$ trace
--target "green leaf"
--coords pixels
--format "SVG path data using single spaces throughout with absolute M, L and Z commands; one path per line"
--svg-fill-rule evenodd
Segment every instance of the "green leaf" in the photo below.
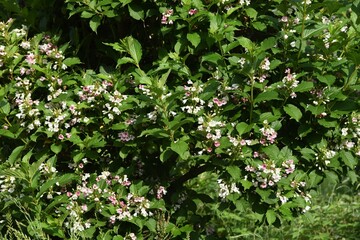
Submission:
M 80 59 L 76 57 L 71 57 L 73 58 L 66 58 L 63 62 L 65 65 L 69 67 L 73 65 L 81 64 L 81 63 Z
M 24 146 L 19 146 L 15 148 L 12 152 L 8 158 L 8 162 L 12 165 L 14 164 L 17 159 L 19 159 L 19 158 L 21 151 L 26 147 Z
M 162 151 L 162 153 L 160 155 L 160 160 L 163 162 L 167 161 L 173 154 L 173 151 L 169 148 L 165 149 L 167 150 Z
M 266 147 L 265 147 L 262 149 L 265 154 L 269 157 L 271 158 L 269 159 L 277 160 L 280 154 L 280 152 L 279 148 L 275 145 L 270 145 Z
M 252 51 L 254 47 L 254 43 L 249 39 L 245 37 L 240 37 L 237 39 L 241 46 L 250 51 Z
M 274 91 L 265 91 L 267 92 L 263 92 L 258 95 L 257 96 L 254 100 L 254 103 L 263 102 L 263 101 L 276 100 L 281 100 L 281 98 L 279 98 L 279 96 L 278 92 Z
M 197 33 L 188 33 L 187 36 L 187 38 L 195 48 L 200 44 L 201 40 L 201 38 L 199 34 Z
M 351 152 L 345 151 L 344 150 L 340 152 L 340 156 L 346 165 L 352 169 L 353 171 L 358 162 L 358 159 L 353 156 Z
M 276 68 L 283 63 L 283 62 L 277 59 L 275 59 L 271 61 L 270 64 L 270 69 L 272 70 Z
M 94 15 L 96 16 L 92 17 L 89 23 L 91 29 L 96 33 L 97 33 L 97 29 L 100 25 L 101 23 L 101 19 L 98 15 Z
M 302 116 L 302 113 L 299 108 L 294 105 L 290 104 L 287 104 L 287 105 L 283 107 L 284 111 L 292 118 L 296 120 L 298 123 Z
M 275 222 L 277 217 L 276 218 L 276 214 L 274 210 L 269 209 L 268 211 L 267 209 L 266 215 L 266 219 L 269 225 L 271 225 Z
M 150 231 L 151 232 L 156 233 L 156 229 L 157 223 L 154 219 L 148 219 L 145 224 L 145 225 Z
M 256 30 L 263 31 L 267 28 L 267 25 L 261 22 L 257 21 L 256 22 L 252 22 L 252 25 Z
M 78 178 L 79 177 L 75 174 L 73 174 L 67 173 L 69 174 L 65 174 L 59 177 L 56 177 L 47 181 L 41 186 L 39 191 L 36 196 L 38 198 L 40 198 L 42 194 L 43 194 L 54 185 L 57 184 L 60 186 L 62 186 Z
M 323 177 L 315 170 L 313 171 L 309 174 L 309 183 L 306 185 L 308 185 L 310 189 L 311 188 L 317 187 L 319 183 L 323 180 Z
M 171 69 L 169 69 L 166 73 L 162 75 L 158 82 L 158 84 L 159 88 L 160 88 L 162 89 L 165 85 L 171 71 Z
M 53 143 L 50 148 L 51 150 L 52 151 L 56 154 L 60 153 L 62 149 L 62 145 L 60 145 L 62 144 L 58 145 L 55 143 Z
M 141 45 L 136 39 L 131 36 L 129 36 L 122 40 L 122 42 L 125 47 L 125 48 L 130 55 L 133 59 L 134 60 L 136 65 L 139 66 L 140 61 L 142 57 L 142 49 Z
M 303 34 L 303 38 L 305 39 L 311 37 L 311 36 L 316 34 L 317 33 L 318 33 L 327 28 L 327 25 L 323 25 L 317 28 L 311 29 L 305 29 Z
M 129 4 L 128 7 L 129 12 L 130 16 L 136 20 L 144 20 L 145 13 L 144 12 L 144 8 L 140 6 L 140 5 L 133 2 L 134 3 Z
M 206 61 L 209 62 L 216 64 L 220 64 L 220 63 L 222 60 L 222 56 L 220 54 L 216 53 L 209 53 L 211 54 L 204 55 L 202 58 L 202 62 Z
M 258 13 L 255 9 L 251 8 L 246 8 L 245 11 L 247 15 L 248 16 L 253 19 L 254 19 L 256 18 Z
M 236 129 L 239 134 L 240 135 L 241 135 L 250 131 L 251 131 L 252 127 L 253 126 L 246 124 L 248 123 L 242 122 L 240 122 L 240 123 L 236 125 Z
M 324 83 L 330 86 L 334 84 L 333 83 L 336 81 L 336 77 L 332 75 L 325 75 L 323 76 L 319 74 L 316 75 L 316 76 L 319 81 Z
M 228 166 L 226 169 L 227 171 L 231 176 L 234 180 L 239 180 L 241 176 L 241 172 L 239 168 L 240 167 L 234 166 Z
M 103 135 L 101 133 L 97 132 L 92 136 L 87 136 L 84 140 L 84 145 L 88 148 L 100 148 L 105 146 L 106 144 L 106 142 Z
M 250 189 L 253 185 L 253 183 L 247 180 L 243 179 L 239 181 L 241 182 L 241 183 L 244 188 L 244 190 Z
M 16 139 L 16 135 L 10 131 L 6 129 L 0 129 L 0 136 L 3 136 L 14 139 L 15 137 Z
M 354 171 L 349 171 L 348 173 L 349 179 L 350 179 L 352 184 L 354 184 L 358 182 L 359 175 Z
M 154 128 L 152 129 L 147 129 L 141 132 L 140 136 L 138 137 L 147 136 L 164 137 L 166 138 L 170 136 L 169 135 L 167 131 L 163 129 L 159 128 Z
M 90 18 L 95 15 L 93 12 L 92 12 L 85 11 L 81 12 L 81 18 Z
M 135 64 L 134 60 L 132 58 L 126 57 L 121 57 L 123 58 L 119 58 L 117 61 L 117 63 L 116 68 L 117 68 L 122 65 L 125 64 L 130 63 Z
M 294 92 L 306 92 L 312 89 L 313 89 L 314 85 L 313 82 L 310 82 L 304 81 L 302 82 L 298 85 L 298 86 L 294 88 Z
M 272 37 L 268 38 L 262 41 L 260 45 L 260 49 L 263 51 L 267 50 L 268 49 L 273 48 L 276 44 L 276 39 L 275 37 Z
M 188 151 L 189 146 L 188 145 L 185 141 L 181 140 L 179 140 L 175 142 L 172 142 L 170 148 L 175 152 L 183 159 L 187 159 L 189 156 L 190 155 Z
M 11 107 L 9 103 L 10 102 L 8 102 L 4 99 L 0 101 L 0 110 L 1 108 L 0 114 L 1 112 L 7 115 L 10 113 Z

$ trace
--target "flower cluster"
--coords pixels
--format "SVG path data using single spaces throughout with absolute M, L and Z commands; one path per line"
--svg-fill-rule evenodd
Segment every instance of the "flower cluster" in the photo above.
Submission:
M 184 86 L 185 94 L 182 100 L 182 104 L 186 105 L 181 107 L 181 110 L 190 114 L 194 114 L 197 115 L 200 111 L 204 109 L 204 107 L 205 101 L 200 98 L 199 95 L 203 90 L 203 85 L 201 84 L 194 83 L 190 80 L 186 83 L 189 84 Z
M 360 157 L 360 129 L 359 125 L 360 121 L 360 114 L 356 113 L 354 113 L 350 116 L 349 120 L 345 122 L 345 126 L 341 129 L 341 137 L 342 139 L 340 143 L 336 146 L 336 150 L 346 149 L 349 150 L 354 150 L 355 154 Z
M 14 192 L 16 187 L 16 178 L 13 176 L 8 176 L 0 175 L 0 192 L 5 193 L 10 193 L 10 194 Z
M 206 149 L 205 150 L 209 153 L 213 151 L 212 145 L 216 148 L 220 146 L 220 139 L 222 136 L 222 132 L 225 125 L 225 123 L 215 119 L 217 118 L 210 118 L 212 117 L 205 118 L 202 116 L 198 118 L 198 130 L 202 132 L 206 133 L 206 138 L 209 143 Z M 203 154 L 203 151 L 199 152 Z
M 225 199 L 229 194 L 234 193 L 239 193 L 240 195 L 240 191 L 239 189 L 236 185 L 235 183 L 231 183 L 230 185 L 225 183 L 222 179 L 218 179 L 219 192 L 218 194 L 220 198 Z
M 294 88 L 296 88 L 298 86 L 299 82 L 300 81 L 296 80 L 296 75 L 295 73 L 291 73 L 291 69 L 287 68 L 285 71 L 286 76 L 282 79 L 282 83 L 284 84 L 277 86 L 280 88 L 284 88 L 290 93 L 290 97 L 292 98 L 296 98 L 297 96 L 295 92 L 294 93 Z
M 75 231 L 82 231 L 87 228 L 90 227 L 91 219 L 87 219 L 86 214 L 91 211 L 102 215 L 108 219 L 109 223 L 114 224 L 118 221 L 126 221 L 138 217 L 148 217 L 153 215 L 153 213 L 150 209 L 150 201 L 146 198 L 135 193 L 130 190 L 132 183 L 128 178 L 126 174 L 122 176 L 114 175 L 107 171 L 103 171 L 100 175 L 86 173 L 82 173 L 82 180 L 81 184 L 77 185 L 75 189 L 71 191 L 67 191 L 66 195 L 68 198 L 68 204 L 66 204 L 66 208 L 70 213 L 67 224 Z M 163 189 L 158 191 L 157 195 L 161 196 L 167 192 Z M 72 220 L 76 218 L 76 222 Z
M 245 171 L 249 172 L 252 179 L 252 182 L 255 187 L 259 186 L 264 189 L 270 187 L 276 186 L 276 185 L 282 178 L 286 178 L 289 175 L 294 172 L 295 168 L 294 160 L 287 160 L 281 164 L 281 167 L 277 167 L 274 161 L 264 159 L 262 163 L 255 166 L 248 165 L 245 167 Z M 246 175 L 245 179 L 248 179 L 248 175 Z
M 277 137 L 277 133 L 268 123 L 266 119 L 263 123 L 264 125 L 261 129 L 260 127 L 260 131 L 262 135 L 262 139 L 261 137 L 260 142 L 262 145 L 267 145 L 265 144 L 269 143 L 273 144 L 275 141 Z
M 162 14 L 161 23 L 165 25 L 169 24 L 173 24 L 173 20 L 172 20 L 169 18 L 173 15 L 173 11 L 172 9 L 168 9 Z

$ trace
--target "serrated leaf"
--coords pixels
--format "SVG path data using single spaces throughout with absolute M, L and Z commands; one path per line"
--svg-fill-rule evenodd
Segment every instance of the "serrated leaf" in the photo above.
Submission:
M 201 38 L 199 34 L 197 33 L 188 33 L 187 36 L 187 38 L 194 47 L 196 47 L 200 44 L 201 40 Z
M 314 86 L 313 82 L 310 82 L 304 81 L 299 84 L 298 85 L 298 86 L 294 88 L 294 92 L 306 92 L 312 89 Z
M 93 12 L 83 11 L 81 13 L 81 18 L 90 18 L 94 16 L 95 14 Z
M 173 154 L 173 151 L 169 148 L 165 149 L 167 150 L 162 151 L 162 153 L 160 155 L 160 160 L 163 162 L 167 161 Z
M 323 76 L 318 74 L 317 77 L 317 78 L 319 81 L 324 83 L 330 86 L 336 81 L 336 77 L 332 75 L 325 75 Z
M 256 30 L 263 31 L 267 28 L 267 25 L 261 22 L 255 21 L 257 22 L 252 22 L 252 25 Z
M 19 146 L 15 148 L 12 152 L 8 158 L 8 161 L 12 166 L 15 162 L 19 157 L 21 153 L 21 151 L 26 147 L 24 146 Z
M 253 19 L 254 19 L 256 18 L 258 13 L 255 9 L 251 8 L 246 8 L 245 11 L 247 15 L 248 16 Z
M 166 73 L 162 75 L 158 82 L 158 85 L 161 90 L 163 87 L 164 87 L 169 76 L 171 71 L 171 69 L 169 69 Z
M 151 232 L 156 233 L 156 229 L 157 223 L 155 220 L 150 218 L 150 219 L 147 220 L 145 224 L 145 225 L 150 231 Z
M 220 63 L 222 60 L 222 56 L 220 54 L 216 53 L 210 53 L 212 54 L 208 54 L 202 57 L 202 61 L 205 61 L 210 62 L 216 64 L 220 64 Z
M 71 57 L 73 58 L 66 58 L 63 62 L 65 65 L 69 67 L 70 66 L 74 65 L 81 64 L 81 63 L 80 59 L 76 57 Z
M 340 154 L 340 156 L 344 163 L 353 170 L 357 164 L 358 163 L 358 159 L 353 156 L 351 152 L 345 151 L 341 151 Z
M 43 194 L 50 188 L 54 185 L 58 183 L 59 186 L 62 186 L 78 178 L 79 177 L 75 174 L 73 174 L 67 173 L 69 174 L 65 174 L 59 177 L 56 177 L 47 181 L 41 186 L 39 191 L 36 196 L 38 198 L 40 198 L 42 194 Z
M 135 64 L 135 62 L 132 58 L 128 57 L 121 57 L 123 58 L 119 58 L 117 61 L 117 63 L 116 68 L 117 68 L 122 65 L 125 64 L 130 63 Z
M 62 144 L 58 145 L 54 143 L 53 143 L 50 148 L 51 150 L 52 151 L 56 154 L 60 153 L 62 149 L 62 145 L 60 145 Z
M 175 142 L 172 142 L 170 148 L 175 152 L 183 159 L 187 159 L 189 156 L 188 148 L 189 148 L 188 144 L 184 141 L 183 140 L 179 140 Z
M 254 103 L 257 103 L 265 101 L 274 100 L 280 100 L 278 92 L 274 91 L 265 91 L 267 92 L 263 92 L 258 95 L 257 96 L 254 100 Z
M 16 135 L 10 131 L 6 129 L 0 129 L 0 136 L 3 136 L 8 137 L 13 139 L 16 138 Z
M 302 113 L 299 108 L 294 105 L 290 104 L 287 104 L 287 105 L 283 107 L 284 111 L 292 118 L 298 122 L 301 118 L 302 117 Z
M 158 128 L 154 128 L 152 129 L 147 129 L 141 132 L 140 136 L 138 137 L 146 136 L 150 136 L 148 135 L 159 137 L 169 137 L 169 134 L 164 129 Z
M 142 49 L 141 45 L 138 40 L 137 40 L 131 36 L 129 36 L 122 40 L 122 42 L 125 47 L 125 48 L 135 62 L 136 65 L 139 66 L 140 61 L 142 57 Z
M 243 179 L 241 180 L 240 181 L 240 182 L 242 185 L 244 189 L 245 190 L 250 189 L 253 185 L 253 183 L 247 180 Z
M 309 183 L 307 185 L 310 187 L 308 188 L 313 188 L 318 186 L 318 184 L 322 181 L 323 177 L 314 170 L 315 171 L 312 171 L 309 175 Z
M 266 219 L 269 225 L 271 225 L 275 222 L 277 217 L 276 218 L 276 214 L 274 210 L 269 209 L 268 211 L 267 209 L 266 215 Z
M 275 59 L 271 61 L 270 64 L 270 69 L 272 70 L 276 68 L 283 63 L 283 62 L 277 59 Z
M 144 8 L 135 3 L 132 3 L 128 5 L 128 8 L 130 16 L 136 20 L 144 20 L 145 13 L 144 12 Z
M 240 37 L 237 39 L 241 46 L 251 51 L 254 47 L 254 43 L 249 39 L 245 37 Z
M 239 135 L 241 135 L 248 132 L 252 129 L 252 127 L 248 125 L 248 124 L 244 122 L 240 122 L 240 123 L 236 125 L 236 129 Z
M 240 167 L 234 166 L 228 166 L 226 169 L 227 171 L 231 176 L 234 180 L 236 180 L 240 179 L 241 173 L 240 169 L 238 168 Z
M 305 39 L 310 37 L 323 30 L 327 28 L 327 25 L 323 25 L 317 28 L 311 29 L 305 29 L 303 34 L 303 38 Z
M 268 38 L 262 41 L 260 45 L 260 49 L 264 51 L 273 47 L 276 45 L 276 39 L 275 37 L 272 37 Z
M 96 33 L 97 33 L 97 28 L 100 26 L 101 22 L 101 18 L 97 15 L 96 15 L 92 17 L 89 23 L 90 27 L 92 30 L 93 31 Z

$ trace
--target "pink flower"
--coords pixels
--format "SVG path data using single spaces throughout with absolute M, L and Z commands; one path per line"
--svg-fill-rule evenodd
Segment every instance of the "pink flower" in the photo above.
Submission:
M 164 196 L 162 195 L 166 195 L 167 192 L 163 186 L 160 186 L 157 191 L 157 197 L 156 195 L 157 199 L 160 199 Z
M 221 106 L 225 105 L 227 102 L 225 99 L 219 100 L 218 98 L 214 98 L 213 101 L 216 105 L 220 107 Z
M 284 23 L 288 22 L 288 17 L 287 16 L 283 16 L 281 19 L 281 22 L 285 22 Z
M 81 206 L 82 211 L 84 211 L 84 212 L 88 210 L 88 208 L 86 204 L 85 204 Z
M 31 53 L 27 55 L 25 61 L 30 65 L 37 63 L 36 62 L 35 55 L 32 53 Z
M 161 24 L 165 24 L 163 25 L 167 24 L 167 17 L 164 15 L 163 15 L 161 20 Z
M 197 13 L 199 11 L 196 9 L 190 9 L 188 13 L 190 14 L 188 15 L 193 15 Z
M 61 134 L 59 134 L 58 138 L 59 140 L 63 140 L 64 138 L 65 137 Z
M 219 147 L 221 145 L 219 141 L 215 141 L 214 144 L 215 147 Z

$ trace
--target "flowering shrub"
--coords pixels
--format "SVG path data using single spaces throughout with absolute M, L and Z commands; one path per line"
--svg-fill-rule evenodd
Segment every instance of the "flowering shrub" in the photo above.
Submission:
M 98 69 L 92 69 L 93 62 L 80 52 L 92 50 L 74 39 L 72 34 L 57 37 L 30 30 L 11 19 L 0 22 L 0 142 L 0 161 L 1 207 L 5 214 L 1 218 L 0 227 L 3 235 L 8 236 L 13 228 L 11 217 L 17 224 L 16 228 L 35 238 L 56 237 L 60 238 L 137 239 L 171 239 L 225 237 L 231 233 L 222 231 L 212 209 L 218 206 L 240 214 L 247 207 L 251 208 L 260 224 L 279 224 L 311 209 L 311 191 L 326 177 L 334 181 L 348 176 L 353 184 L 358 182 L 358 159 L 360 152 L 359 74 L 358 29 L 359 2 L 305 1 L 178 1 L 68 1 L 63 5 L 70 17 L 80 19 L 70 32 L 84 33 L 90 43 L 108 54 L 102 54 Z M 26 10 L 32 6 L 17 7 Z

